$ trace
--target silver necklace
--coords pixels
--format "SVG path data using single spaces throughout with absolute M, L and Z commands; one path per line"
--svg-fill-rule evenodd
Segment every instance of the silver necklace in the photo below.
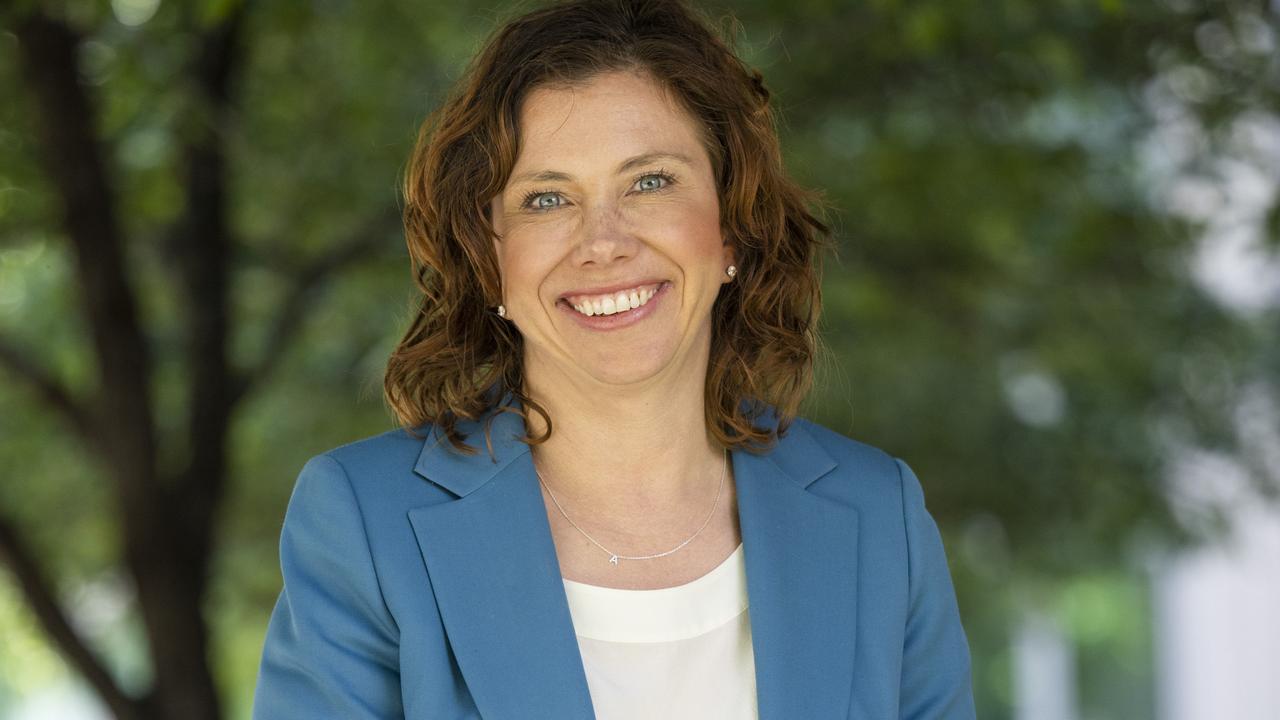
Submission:
M 593 538 L 569 518 L 542 476 L 535 466 L 535 472 L 540 482 L 547 491 L 553 502 L 567 522 L 591 542 L 609 555 L 609 562 L 616 567 L 621 559 L 632 560 L 645 560 L 659 558 L 672 554 L 686 546 L 703 531 L 713 517 L 723 490 L 728 464 L 728 452 L 726 448 L 724 463 L 720 483 L 713 506 L 702 526 L 690 537 L 672 549 L 658 554 L 639 556 L 632 556 L 620 555 L 609 550 Z

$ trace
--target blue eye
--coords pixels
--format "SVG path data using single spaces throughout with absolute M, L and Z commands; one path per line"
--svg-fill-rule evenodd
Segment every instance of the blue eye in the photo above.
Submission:
M 648 192 L 657 191 L 665 189 L 675 182 L 675 178 L 664 170 L 650 173 L 640 176 L 637 180 L 637 184 L 643 192 Z
M 561 197 L 553 191 L 542 191 L 533 191 L 525 195 L 521 203 L 521 207 L 530 208 L 530 203 L 536 200 L 531 209 L 538 210 L 547 210 L 557 208 L 561 203 L 554 202 L 548 203 L 543 201 Z

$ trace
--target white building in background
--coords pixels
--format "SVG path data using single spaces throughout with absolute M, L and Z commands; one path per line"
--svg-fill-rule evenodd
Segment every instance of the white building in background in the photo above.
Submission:
M 1190 462 L 1178 485 L 1196 495 L 1214 494 L 1233 527 L 1220 542 L 1170 558 L 1155 568 L 1153 598 L 1158 720 L 1280 720 L 1280 506 L 1251 492 L 1245 471 L 1228 460 L 1206 455 Z
M 1013 641 L 1013 707 L 1015 720 L 1079 720 L 1075 648 L 1057 621 L 1048 613 L 1030 611 L 1025 614 L 1019 627 L 1015 629 Z
M 1207 507 L 1206 495 L 1217 495 L 1217 504 L 1232 524 L 1230 532 L 1217 541 L 1152 562 L 1151 576 L 1155 720 L 1280 720 L 1280 502 L 1264 500 L 1251 490 L 1245 471 L 1230 460 L 1205 454 L 1185 462 L 1177 483 L 1189 495 L 1199 496 L 1197 507 Z M 1013 717 L 1017 720 L 1087 720 L 1080 710 L 1076 652 L 1071 639 L 1050 613 L 1026 611 L 1013 632 L 1012 661 Z

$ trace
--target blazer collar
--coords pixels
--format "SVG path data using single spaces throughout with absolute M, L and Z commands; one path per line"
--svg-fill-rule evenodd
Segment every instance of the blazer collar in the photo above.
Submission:
M 491 421 L 492 458 L 485 448 L 483 421 L 466 421 L 458 425 L 479 453 L 462 456 L 434 431 L 426 438 L 414 472 L 450 491 L 458 499 L 412 509 L 408 513 L 459 668 L 482 716 L 495 719 L 532 717 L 595 718 L 541 493 L 528 446 L 518 440 L 525 430 L 523 419 L 513 413 L 496 413 Z M 852 691 L 856 608 L 857 512 L 806 489 L 838 464 L 799 423 L 793 423 L 787 436 L 765 454 L 731 451 L 744 550 L 760 719 L 847 716 Z M 775 423 L 772 413 L 761 420 Z

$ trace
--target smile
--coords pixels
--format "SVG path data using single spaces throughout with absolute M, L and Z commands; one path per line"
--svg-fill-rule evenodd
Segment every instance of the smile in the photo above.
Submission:
M 587 316 L 613 315 L 635 309 L 647 304 L 661 287 L 662 283 L 653 283 L 606 294 L 575 296 L 565 298 L 566 303 L 580 314 Z
M 563 298 L 556 304 L 577 326 L 590 331 L 615 331 L 642 323 L 649 316 L 659 312 L 672 286 L 670 282 L 664 281 L 599 295 L 575 295 Z

